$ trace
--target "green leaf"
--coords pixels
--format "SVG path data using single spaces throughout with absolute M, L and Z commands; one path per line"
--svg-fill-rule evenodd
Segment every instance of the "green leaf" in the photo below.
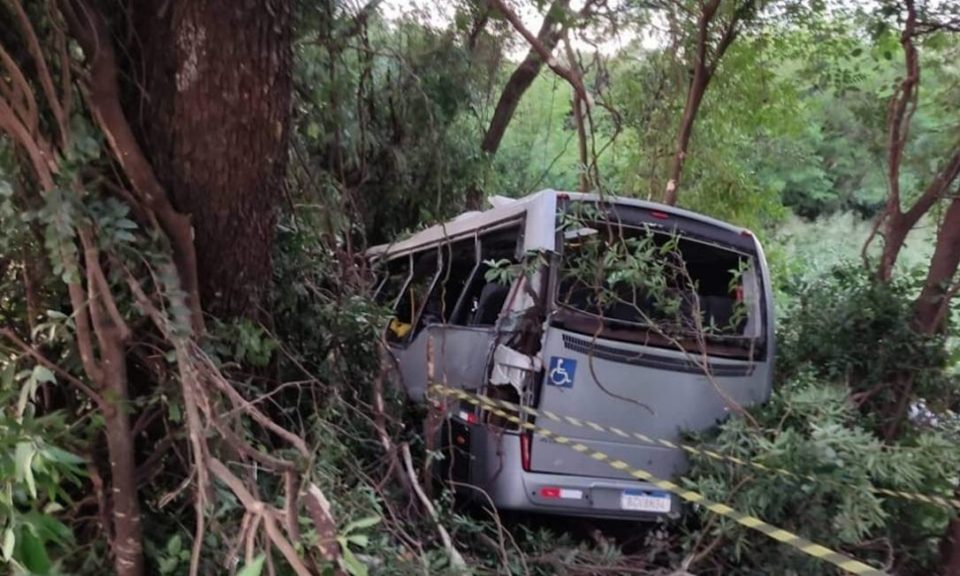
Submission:
M 37 389 L 38 384 L 36 378 L 31 375 L 23 385 L 20 391 L 17 404 L 16 413 L 18 420 L 22 418 L 26 410 L 27 405 L 30 399 L 34 397 Z
M 0 387 L 5 388 L 9 388 L 13 386 L 16 370 L 16 366 L 15 362 L 10 362 L 5 365 L 0 375 Z
M 38 381 L 42 383 L 55 383 L 56 379 L 54 373 L 46 367 L 41 365 L 34 366 L 32 377 Z
M 368 576 L 368 571 L 366 565 L 359 561 L 348 547 L 343 547 L 341 560 L 343 569 L 348 572 L 352 576 Z
M 176 556 L 182 548 L 182 542 L 179 534 L 174 534 L 168 541 L 166 547 L 167 552 L 172 556 Z
M 16 557 L 32 574 L 45 574 L 49 573 L 51 566 L 51 562 L 47 552 L 43 543 L 29 528 L 23 527 L 19 532 L 19 536 Z
M 369 543 L 369 537 L 365 534 L 354 534 L 346 537 L 346 541 L 350 544 L 353 544 L 360 548 L 365 548 Z
M 28 442 L 20 442 L 16 444 L 15 453 L 15 476 L 17 480 L 26 482 L 31 497 L 35 499 L 37 495 L 35 480 L 33 475 L 32 466 L 33 459 L 36 455 L 36 450 L 32 443 Z
M 73 535 L 70 528 L 46 512 L 42 513 L 35 511 L 31 511 L 23 516 L 24 523 L 29 525 L 37 536 L 44 542 L 52 542 L 65 547 L 70 545 L 73 541 Z
M 70 452 L 54 446 L 45 446 L 42 452 L 45 458 L 52 461 L 65 464 L 80 465 L 87 463 L 85 459 Z
M 381 517 L 377 515 L 374 515 L 351 522 L 343 529 L 342 533 L 346 535 L 350 534 L 355 531 L 371 527 L 376 525 L 382 521 Z
M 250 563 L 245 565 L 237 574 L 237 576 L 258 576 L 261 574 L 265 560 L 265 555 L 261 553 Z
M 4 561 L 7 562 L 12 558 L 16 541 L 16 537 L 12 528 L 8 527 L 4 532 L 2 544 L 2 556 Z

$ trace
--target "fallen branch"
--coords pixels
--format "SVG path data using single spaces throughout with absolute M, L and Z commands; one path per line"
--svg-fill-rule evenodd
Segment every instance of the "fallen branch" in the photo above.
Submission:
M 414 491 L 435 524 L 440 535 L 441 539 L 450 559 L 450 565 L 453 570 L 459 572 L 464 572 L 467 568 L 466 564 L 462 556 L 455 548 L 451 538 L 444 526 L 440 523 L 438 515 L 434 506 L 421 487 L 418 482 L 412 482 Z M 417 477 L 413 464 L 408 443 L 403 443 L 401 447 L 401 451 L 407 473 L 411 480 Z
M 291 567 L 298 576 L 312 576 L 310 572 L 297 554 L 291 543 L 284 537 L 278 525 L 275 512 L 263 502 L 257 499 L 247 490 L 242 481 L 227 468 L 224 464 L 214 457 L 210 457 L 207 462 L 207 466 L 212 474 L 223 483 L 237 496 L 248 512 L 260 518 L 269 539 L 280 551 Z

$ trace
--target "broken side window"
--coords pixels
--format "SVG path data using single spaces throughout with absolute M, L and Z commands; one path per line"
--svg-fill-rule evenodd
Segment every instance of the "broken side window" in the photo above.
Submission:
M 424 325 L 434 323 L 444 324 L 452 322 L 457 304 L 474 271 L 477 267 L 477 238 L 472 237 L 442 245 L 440 249 L 442 254 L 443 268 L 435 287 L 428 298 L 422 318 Z
M 521 239 L 520 224 L 480 235 L 480 266 L 475 268 L 457 307 L 456 313 L 452 321 L 453 324 L 475 326 L 494 326 L 510 292 L 510 285 L 496 280 L 487 280 L 487 272 L 497 263 L 505 260 L 512 264 L 518 263 L 518 246 Z
M 438 251 L 435 247 L 412 255 L 412 273 L 399 298 L 396 302 L 394 317 L 391 321 L 387 334 L 387 341 L 397 343 L 406 342 L 414 335 L 414 327 L 432 286 L 439 272 L 439 264 Z
M 378 304 L 392 308 L 409 278 L 411 263 L 411 259 L 410 254 L 382 263 L 382 269 L 380 272 L 383 276 L 375 295 L 375 300 Z

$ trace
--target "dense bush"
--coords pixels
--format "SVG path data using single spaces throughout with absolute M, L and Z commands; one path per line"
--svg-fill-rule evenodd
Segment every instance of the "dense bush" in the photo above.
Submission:
M 878 283 L 861 267 L 840 266 L 811 281 L 798 280 L 792 290 L 792 305 L 780 323 L 778 369 L 782 378 L 790 378 L 807 369 L 823 380 L 845 384 L 853 400 L 869 420 L 865 425 L 881 430 L 896 414 L 896 405 L 902 391 L 898 387 L 906 373 L 912 380 L 909 402 L 929 398 L 941 410 L 949 407 L 956 394 L 955 385 L 946 374 L 948 358 L 943 338 L 922 336 L 912 329 L 914 285 L 908 276 L 889 283 Z
M 890 416 L 893 393 L 889 388 L 906 369 L 914 377 L 913 414 L 917 414 L 920 398 L 946 398 L 956 386 L 946 373 L 947 360 L 942 338 L 922 339 L 908 327 L 911 313 L 910 285 L 903 282 L 879 286 L 857 267 L 839 267 L 822 277 L 795 284 L 794 303 L 780 322 L 778 377 L 769 403 L 750 410 L 751 418 L 732 417 L 715 431 L 700 438 L 706 448 L 771 467 L 785 468 L 796 477 L 696 457 L 688 482 L 708 496 L 825 545 L 897 570 L 898 574 L 933 574 L 938 540 L 951 513 L 937 506 L 876 494 L 874 487 L 950 497 L 960 466 L 955 429 L 948 425 L 930 426 L 930 422 L 947 423 L 950 413 L 940 406 L 923 405 L 922 412 L 935 418 L 908 420 L 897 444 L 882 441 L 883 426 Z M 836 571 L 826 564 L 798 554 L 785 554 L 783 546 L 727 521 L 708 520 L 690 536 L 693 554 L 703 550 L 714 538 L 724 541 L 708 557 L 737 574 L 832 574 Z

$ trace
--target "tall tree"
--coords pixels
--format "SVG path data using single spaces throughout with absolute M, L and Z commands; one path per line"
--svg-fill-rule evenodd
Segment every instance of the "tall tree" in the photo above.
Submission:
M 570 13 L 569 0 L 554 0 L 550 5 L 536 36 L 527 29 L 515 12 L 501 0 L 489 0 L 491 8 L 506 19 L 527 41 L 529 48 L 526 56 L 511 74 L 499 97 L 495 110 L 481 143 L 482 151 L 490 155 L 495 155 L 523 96 L 539 74 L 545 64 L 560 76 L 570 82 L 574 90 L 574 106 L 578 119 L 583 117 L 581 109 L 589 105 L 582 78 L 573 73 L 572 69 L 559 64 L 554 55 L 558 45 L 573 22 L 581 23 L 591 17 L 594 7 L 594 0 L 587 0 L 578 12 Z M 479 208 L 482 201 L 482 191 L 477 187 L 468 192 L 467 203 L 471 209 Z
M 696 2 L 698 12 L 685 5 L 678 7 L 682 12 L 696 14 L 695 30 L 689 58 L 687 64 L 691 72 L 683 110 L 677 134 L 666 187 L 663 196 L 664 203 L 672 205 L 676 204 L 682 173 L 695 123 L 707 90 L 725 53 L 747 23 L 755 16 L 760 4 L 759 0 L 709 0 L 705 2 Z
M 890 281 L 894 266 L 908 234 L 917 224 L 945 195 L 960 174 L 960 145 L 956 145 L 939 160 L 940 168 L 916 199 L 904 210 L 901 169 L 905 156 L 911 124 L 918 105 L 921 75 L 920 55 L 916 43 L 922 36 L 931 32 L 954 28 L 949 22 L 924 21 L 919 18 L 917 6 L 915 0 L 904 0 L 903 4 L 895 3 L 885 7 L 903 15 L 903 28 L 899 37 L 904 59 L 904 73 L 888 103 L 886 156 L 887 200 L 884 209 L 876 219 L 873 232 L 868 238 L 863 249 L 864 258 L 877 233 L 883 237 L 883 245 L 879 261 L 876 267 L 876 277 L 882 281 Z
M 570 0 L 555 0 L 550 4 L 535 39 L 541 48 L 530 47 L 525 57 L 511 74 L 499 97 L 495 110 L 483 138 L 481 149 L 488 154 L 496 154 L 508 126 L 524 94 L 529 88 L 540 72 L 545 62 L 541 54 L 545 53 L 552 54 L 563 37 L 563 31 L 568 15 Z M 498 0 L 494 0 L 491 4 L 502 15 L 509 9 Z
M 58 210 L 55 229 L 48 223 L 46 248 L 68 295 L 74 348 L 81 379 L 48 359 L 12 327 L 3 326 L 0 336 L 34 361 L 58 373 L 84 399 L 78 411 L 96 410 L 102 420 L 109 471 L 109 502 L 101 511 L 117 575 L 138 576 L 145 572 L 133 417 L 136 413 L 128 371 L 128 354 L 137 336 L 129 327 L 131 299 L 175 349 L 195 479 L 197 534 L 191 558 L 191 573 L 197 574 L 203 538 L 205 500 L 211 475 L 237 487 L 236 476 L 217 462 L 206 445 L 206 432 L 218 426 L 201 421 L 218 417 L 207 409 L 223 403 L 202 398 L 212 392 L 199 384 L 202 362 L 190 337 L 202 334 L 196 246 L 202 246 L 202 289 L 209 309 L 224 315 L 254 313 L 269 279 L 274 208 L 284 173 L 290 84 L 290 3 L 284 0 L 262 3 L 166 2 L 120 6 L 77 0 L 39 5 L 7 0 L 0 8 L 0 131 L 14 143 L 29 203 Z M 130 252 L 119 249 L 106 221 L 97 215 L 106 205 L 137 220 L 124 225 L 146 231 L 171 251 L 174 270 L 162 258 L 123 260 Z M 140 55 L 117 49 L 123 38 L 140 37 L 138 30 L 128 28 L 132 14 L 143 17 L 140 32 L 151 34 Z M 83 130 L 84 118 L 90 118 L 104 137 L 107 156 L 100 158 L 99 143 Z M 124 91 L 122 83 L 143 68 L 151 72 L 134 90 Z M 159 294 L 146 295 L 134 267 L 155 280 L 151 285 Z M 174 316 L 161 314 L 155 304 L 163 290 Z M 293 549 L 282 545 L 275 529 L 271 537 L 285 553 Z M 293 567 L 303 566 L 295 556 L 287 559 Z M 233 445 L 243 440 L 227 432 Z M 262 414 L 255 415 L 262 424 L 270 421 Z
M 236 2 L 228 0 L 150 0 L 129 3 L 136 33 L 143 43 L 139 61 L 130 62 L 128 68 L 146 89 L 126 102 L 129 118 L 139 118 L 139 131 L 162 185 L 169 191 L 177 208 L 191 216 L 195 232 L 200 296 L 205 310 L 219 316 L 255 315 L 271 278 L 271 254 L 277 202 L 281 197 L 287 161 L 287 142 L 291 97 L 291 1 Z

